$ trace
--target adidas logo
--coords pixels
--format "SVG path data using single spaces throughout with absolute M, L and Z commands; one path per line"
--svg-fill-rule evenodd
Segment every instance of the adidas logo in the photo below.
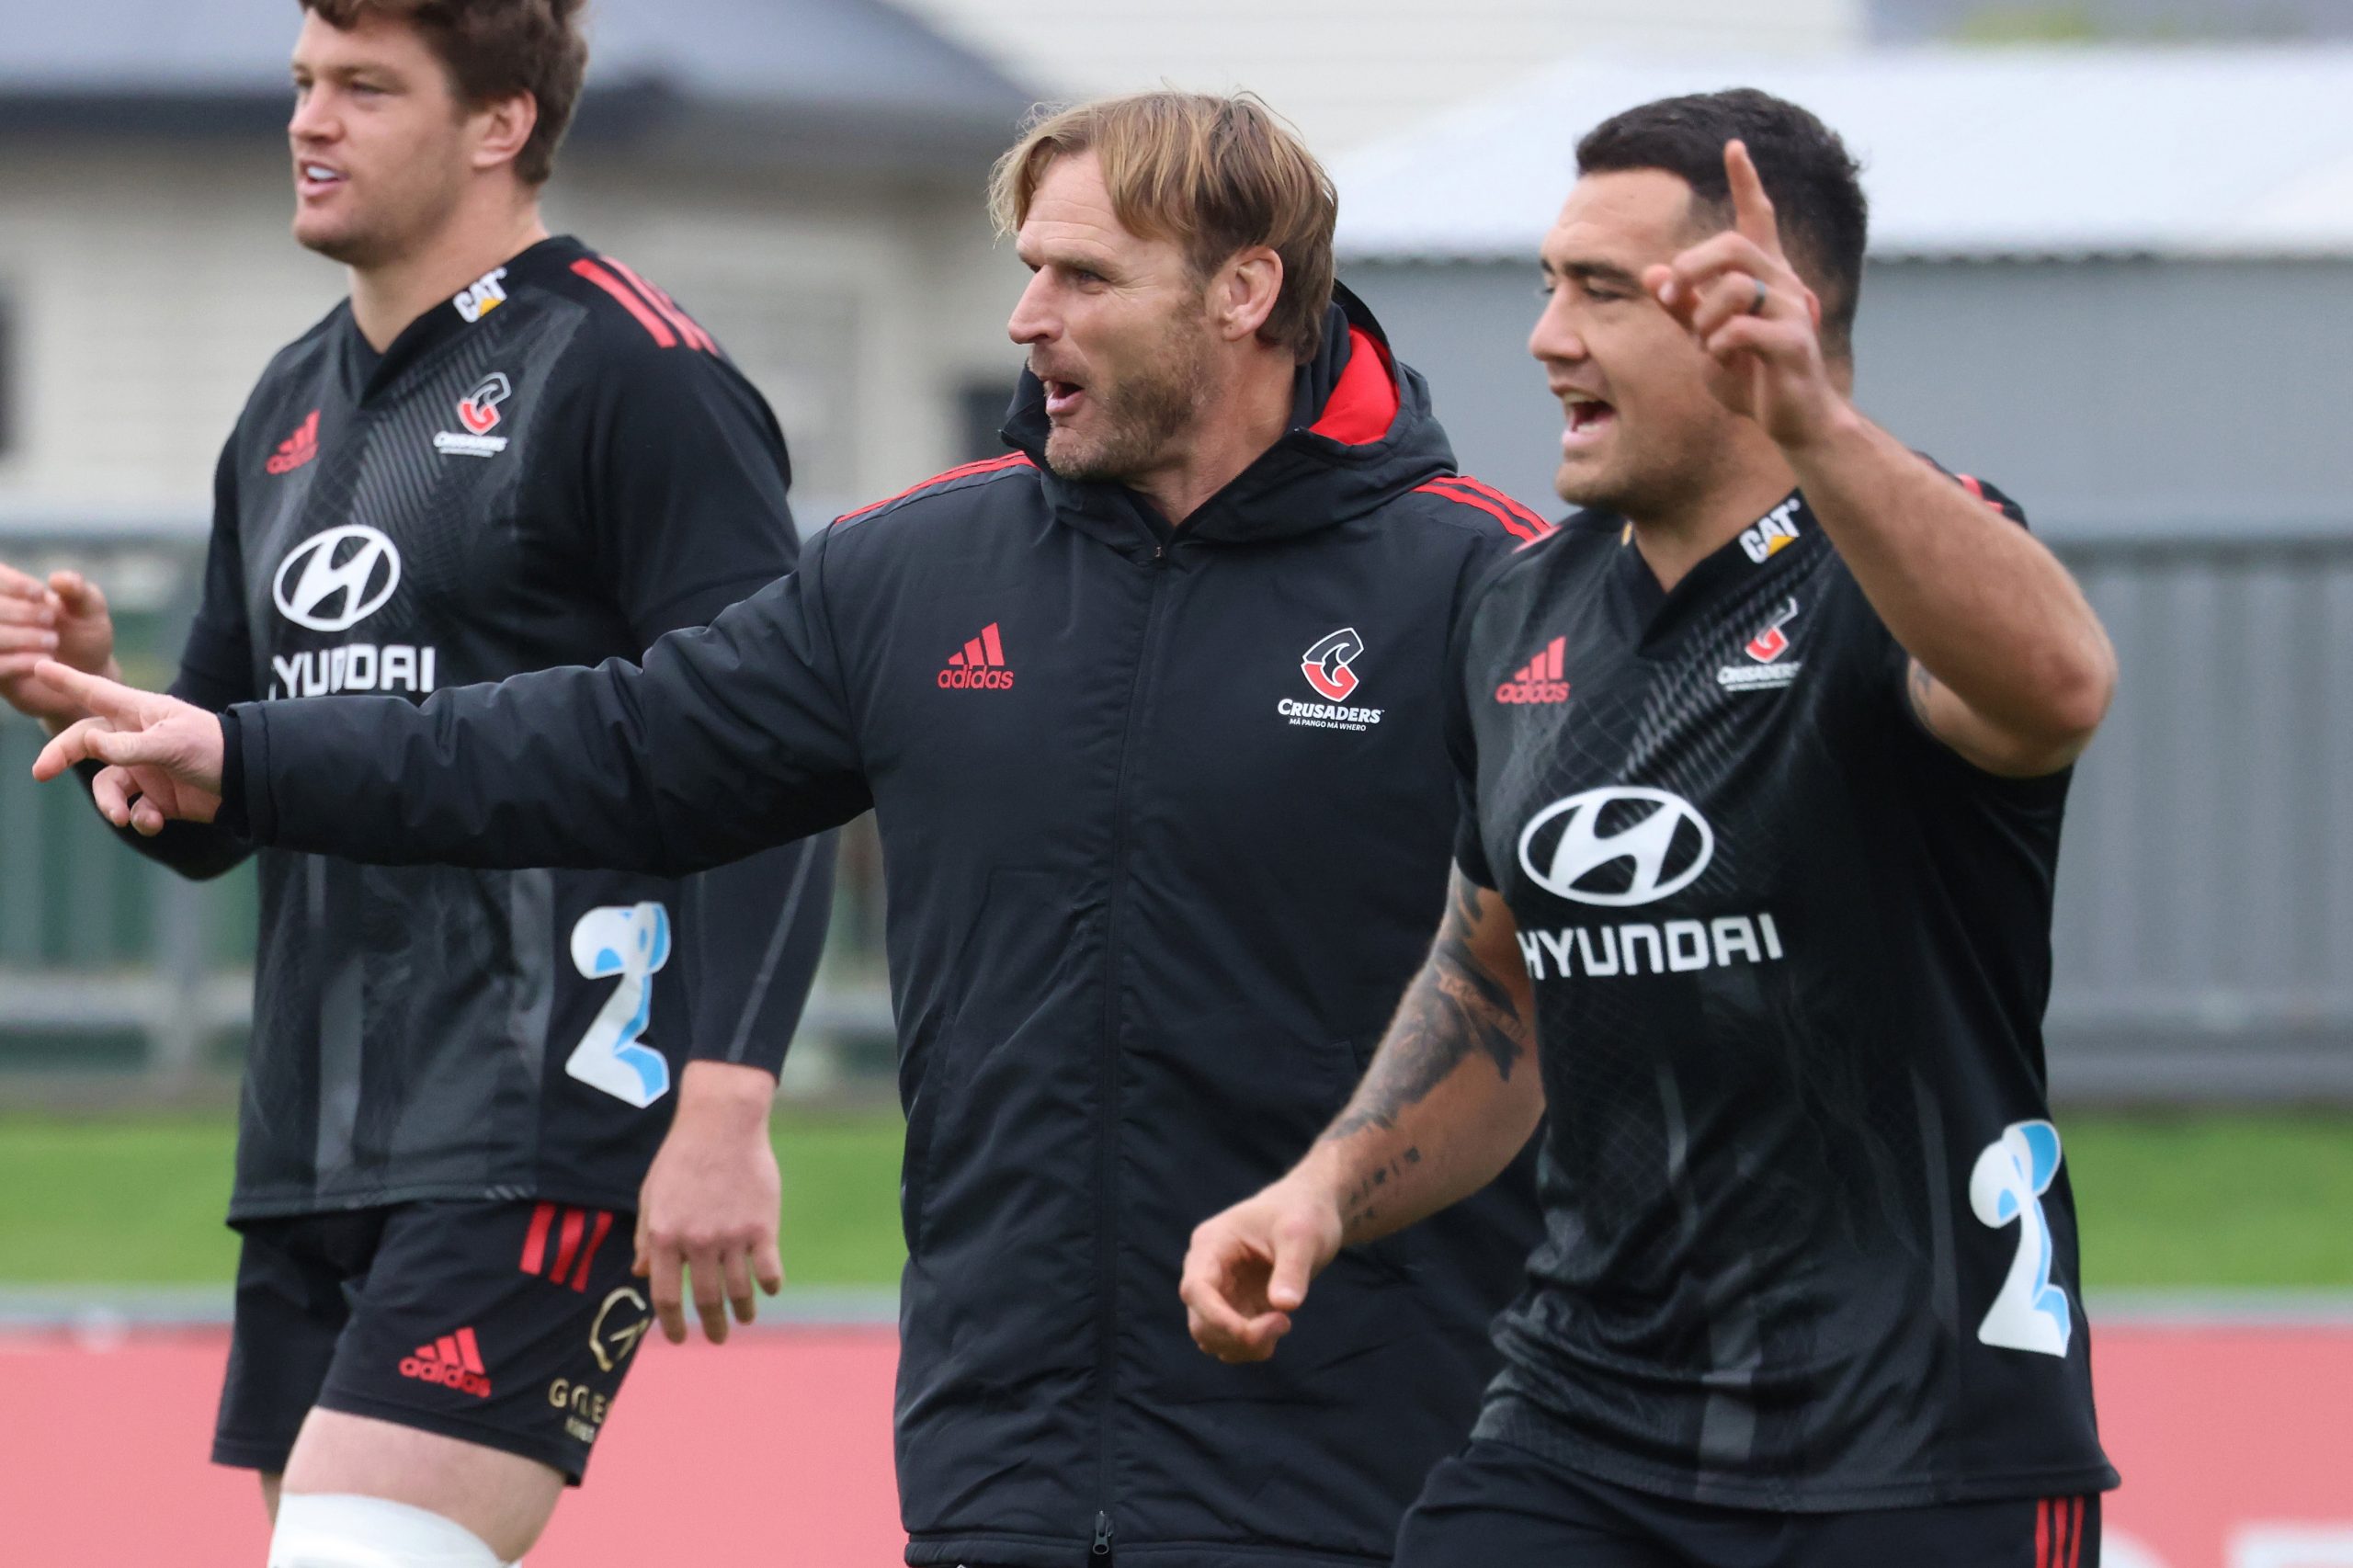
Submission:
M 419 1346 L 412 1357 L 403 1358 L 398 1368 L 402 1376 L 441 1385 L 484 1399 L 493 1392 L 472 1328 L 468 1326 L 439 1337 L 435 1343 Z
M 967 642 L 961 650 L 950 655 L 937 678 L 938 687 L 949 689 L 1010 689 L 1015 684 L 1015 674 L 1006 665 L 997 623 L 992 622 L 976 637 Z
M 266 461 L 266 471 L 272 475 L 282 475 L 311 461 L 318 453 L 319 410 L 313 409 L 289 438 L 279 444 L 275 454 Z
M 1545 650 L 1495 689 L 1496 701 L 1508 704 L 1543 704 L 1565 702 L 1570 695 L 1570 685 L 1563 679 L 1564 637 L 1555 637 L 1546 645 Z

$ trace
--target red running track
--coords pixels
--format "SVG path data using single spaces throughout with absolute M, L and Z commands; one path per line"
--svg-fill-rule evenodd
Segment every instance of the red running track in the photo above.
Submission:
M 761 1331 L 720 1349 L 649 1343 L 600 1444 L 587 1487 L 566 1499 L 531 1568 L 633 1568 L 670 1560 L 714 1568 L 886 1568 L 901 1561 L 888 1430 L 895 1341 L 889 1328 Z M 2110 1568 L 2353 1568 L 2353 1328 L 2108 1326 L 2098 1331 L 2096 1355 L 2104 1434 L 2128 1484 L 2109 1503 Z M 204 1462 L 225 1340 L 220 1332 L 142 1333 L 99 1346 L 62 1335 L 0 1335 L 0 1559 L 9 1563 L 256 1568 L 267 1535 L 251 1477 Z

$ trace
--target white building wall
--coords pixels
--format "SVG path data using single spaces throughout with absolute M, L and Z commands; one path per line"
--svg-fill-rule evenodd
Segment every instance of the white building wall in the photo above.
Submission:
M 0 517 L 204 517 L 217 449 L 267 358 L 332 307 L 346 288 L 341 269 L 292 244 L 282 153 L 267 143 L 112 143 L 90 148 L 9 148 L 0 154 L 0 292 L 14 319 L 16 440 L 0 460 Z M 974 381 L 1009 381 L 1019 361 L 1001 329 L 1022 277 L 1008 250 L 991 242 L 976 174 L 969 189 L 804 184 L 581 162 L 551 187 L 549 218 L 658 279 L 711 328 L 776 405 L 796 460 L 795 499 L 804 522 L 897 489 L 961 459 L 956 394 Z
M 1864 0 L 1454 0 L 1437 6 L 1427 0 L 1105 0 L 1041 11 L 985 0 L 900 0 L 948 34 L 994 59 L 1008 75 L 1056 96 L 1085 96 L 1160 85 L 1215 90 L 1251 87 L 1300 126 L 1313 146 L 1326 156 L 1381 136 L 1585 49 L 1646 50 L 1691 53 L 1811 51 L 1858 44 L 1865 33 Z

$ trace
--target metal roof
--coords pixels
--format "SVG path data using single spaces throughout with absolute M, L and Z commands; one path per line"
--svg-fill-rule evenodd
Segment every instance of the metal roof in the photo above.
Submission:
M 1826 58 L 1690 61 L 1582 56 L 1338 161 L 1340 251 L 1347 259 L 1529 259 L 1574 178 L 1575 140 L 1610 113 L 1659 97 L 1752 85 L 1805 105 L 1842 134 L 1863 162 L 1877 257 L 2006 257 L 2138 254 L 2219 256 L 2353 256 L 2353 47 L 2318 46 L 2291 49 L 1884 50 Z
M 992 64 L 884 0 L 598 0 L 587 13 L 593 59 L 577 129 L 583 140 L 610 141 L 683 133 L 703 124 L 739 135 L 782 130 L 802 153 L 810 138 L 845 142 L 879 133 L 913 150 L 929 146 L 952 155 L 1001 149 L 1033 97 Z M 0 0 L 0 127 L 106 134 L 281 128 L 288 105 L 287 58 L 301 19 L 291 1 L 222 0 Z

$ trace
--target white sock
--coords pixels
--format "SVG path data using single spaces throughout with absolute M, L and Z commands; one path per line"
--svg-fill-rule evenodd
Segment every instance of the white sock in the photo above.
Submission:
M 365 1495 L 341 1494 L 282 1494 L 267 1559 L 267 1568 L 521 1568 L 505 1563 L 486 1543 L 457 1522 L 421 1507 Z

